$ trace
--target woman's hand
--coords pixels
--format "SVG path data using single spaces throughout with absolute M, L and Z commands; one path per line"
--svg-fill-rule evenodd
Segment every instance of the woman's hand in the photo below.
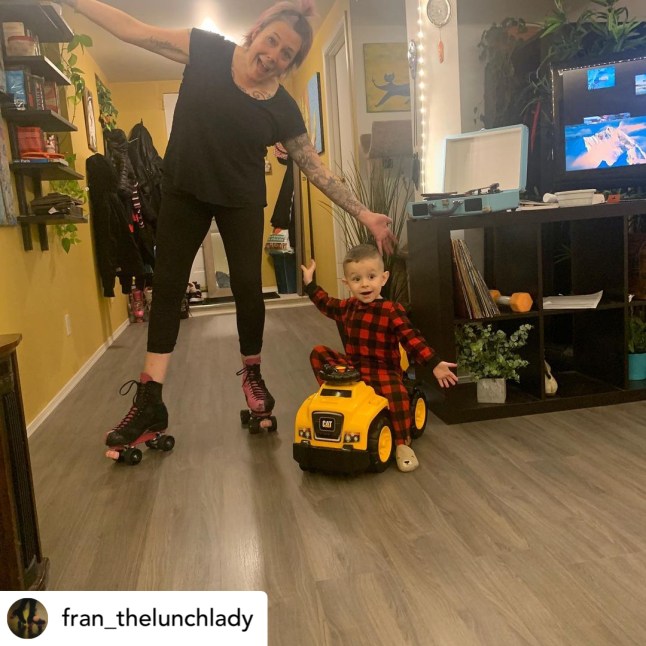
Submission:
M 389 227 L 392 222 L 391 218 L 383 214 L 372 212 L 366 209 L 360 212 L 357 218 L 360 222 L 366 226 L 373 236 L 377 247 L 381 253 L 392 254 L 397 242 L 397 238 Z
M 458 383 L 458 377 L 452 372 L 450 368 L 457 368 L 457 364 L 443 361 L 433 368 L 433 373 L 439 384 L 443 388 L 447 388 Z
M 308 268 L 301 264 L 301 268 L 303 275 L 303 281 L 304 285 L 309 285 L 313 280 L 313 275 L 315 271 L 316 267 L 316 262 L 312 259 Z

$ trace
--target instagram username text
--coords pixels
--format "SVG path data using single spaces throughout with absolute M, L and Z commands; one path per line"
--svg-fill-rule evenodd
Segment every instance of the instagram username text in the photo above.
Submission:
M 156 608 L 144 613 L 134 612 L 128 607 L 115 613 L 114 617 L 115 621 L 107 620 L 102 613 L 85 614 L 72 612 L 68 606 L 62 613 L 63 626 L 68 627 L 74 627 L 103 628 L 107 630 L 115 630 L 119 628 L 144 627 L 182 627 L 193 628 L 197 627 L 230 628 L 240 628 L 243 633 L 247 632 L 254 618 L 253 614 L 245 615 L 240 608 L 228 614 L 218 613 L 213 607 L 202 610 L 198 607 L 194 612 L 182 613 L 175 613 L 161 612 Z

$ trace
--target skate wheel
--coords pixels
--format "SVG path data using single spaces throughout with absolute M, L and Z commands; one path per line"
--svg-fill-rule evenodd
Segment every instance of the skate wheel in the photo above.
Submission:
M 116 461 L 119 461 L 120 457 L 120 452 L 116 450 L 109 450 L 105 452 L 106 457 L 107 457 Z
M 277 420 L 275 416 L 270 416 L 269 419 L 271 422 L 271 426 L 267 427 L 267 431 L 269 432 L 273 432 L 277 431 Z
M 170 451 L 174 448 L 175 442 L 175 437 L 168 435 L 162 435 L 157 442 L 158 448 L 165 452 Z
M 127 464 L 135 466 L 141 462 L 143 455 L 140 449 L 134 448 L 128 448 L 123 453 L 123 459 Z
M 245 409 L 244 409 L 240 411 L 240 417 L 242 426 L 246 426 L 250 423 L 251 415 L 250 411 Z
M 260 419 L 256 417 L 251 417 L 248 424 L 249 433 L 252 434 L 256 434 L 260 432 L 262 430 L 260 424 Z
M 148 448 L 155 449 L 159 448 L 157 439 L 153 439 L 155 440 L 149 440 L 145 442 L 145 444 Z

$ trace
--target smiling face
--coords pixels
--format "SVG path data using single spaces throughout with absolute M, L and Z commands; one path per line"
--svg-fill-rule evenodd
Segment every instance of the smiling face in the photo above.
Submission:
M 344 282 L 350 290 L 351 294 L 361 302 L 366 304 L 372 302 L 380 297 L 382 288 L 385 284 L 389 276 L 389 272 L 384 271 L 382 258 L 374 258 L 370 257 L 357 261 L 353 261 L 345 263 L 344 270 L 345 277 Z
M 248 76 L 260 84 L 267 80 L 281 77 L 289 69 L 300 49 L 302 42 L 301 38 L 293 29 L 289 23 L 279 20 L 271 23 L 261 30 L 255 33 L 245 55 L 248 67 Z

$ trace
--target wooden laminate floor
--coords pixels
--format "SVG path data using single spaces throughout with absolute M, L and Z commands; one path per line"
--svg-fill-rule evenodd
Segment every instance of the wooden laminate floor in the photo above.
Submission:
M 131 398 L 117 395 L 120 384 L 138 375 L 145 347 L 146 325 L 130 326 L 30 440 L 43 551 L 51 561 L 51 590 L 265 590 L 268 595 L 271 646 L 403 646 L 642 646 L 646 641 L 646 402 L 452 426 L 431 418 L 431 427 L 415 445 L 422 467 L 406 475 L 395 470 L 351 478 L 302 473 L 292 458 L 292 422 L 298 406 L 316 387 L 308 362 L 309 349 L 317 342 L 340 346 L 334 325 L 310 306 L 267 311 L 263 374 L 277 401 L 278 434 L 250 436 L 240 425 L 241 394 L 235 318 L 232 314 L 196 317 L 182 322 L 180 339 L 164 394 L 177 444 L 173 453 L 148 452 L 137 468 L 114 464 L 103 456 L 103 433 L 127 411 Z

